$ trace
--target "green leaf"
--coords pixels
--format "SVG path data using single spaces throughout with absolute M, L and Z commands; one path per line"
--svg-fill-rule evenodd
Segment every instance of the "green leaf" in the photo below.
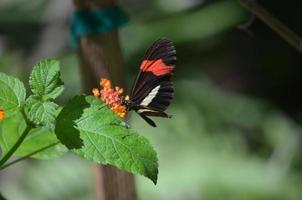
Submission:
M 60 71 L 59 62 L 55 60 L 42 60 L 34 67 L 30 76 L 29 82 L 32 92 L 44 100 L 54 99 L 60 95 L 64 89 L 62 80 L 60 78 Z
M 55 120 L 57 112 L 58 105 L 51 101 L 42 101 L 35 96 L 30 96 L 26 101 L 25 108 L 25 112 L 29 120 L 32 122 L 36 125 L 40 125 L 45 126 L 49 128 L 54 129 L 55 125 Z
M 69 133 L 71 132 L 77 133 L 76 140 L 82 139 L 82 143 L 81 147 L 74 150 L 75 153 L 89 160 L 92 160 L 98 163 L 109 164 L 132 173 L 144 175 L 152 180 L 156 185 L 158 170 L 158 166 L 156 153 L 147 139 L 140 135 L 132 129 L 128 128 L 122 120 L 105 105 L 102 101 L 98 100 L 91 96 L 78 96 L 71 100 L 59 115 L 58 120 L 63 120 L 62 124 L 58 127 L 59 121 L 56 124 L 56 135 L 59 130 L 60 137 L 59 138 L 63 144 L 67 143 L 73 139 L 74 135 Z M 68 123 L 68 130 L 66 127 Z
M 30 76 L 30 80 L 29 81 L 31 89 L 34 94 L 27 99 L 25 107 L 25 112 L 28 119 L 36 125 L 45 126 L 49 128 L 54 129 L 55 125 L 55 120 L 57 112 L 58 105 L 53 102 L 52 100 L 59 96 L 63 90 L 63 83 L 60 78 L 60 71 L 59 62 L 55 60 L 43 60 L 37 64 L 34 68 Z
M 22 82 L 16 78 L 12 77 L 0 72 L 0 106 L 5 112 L 5 116 L 8 117 L 16 113 L 21 107 L 25 100 L 26 92 L 24 86 Z
M 84 108 L 86 108 L 90 106 L 86 101 L 84 97 L 85 96 L 76 96 L 68 102 L 59 114 L 56 120 L 56 124 L 55 131 L 57 137 L 61 142 L 63 144 L 69 149 L 81 148 L 83 144 L 80 135 L 79 131 L 75 128 L 75 120 L 80 118 L 82 114 Z
M 138 135 L 135 131 L 122 126 L 116 125 L 107 125 L 98 130 L 90 131 L 79 128 L 81 136 L 83 140 L 84 146 L 79 150 L 75 150 L 76 153 L 85 158 L 89 160 L 92 160 L 98 163 L 106 164 L 110 164 L 126 171 L 134 173 L 143 175 L 149 178 L 156 184 L 157 181 L 158 167 L 156 152 L 154 150 L 147 139 L 142 136 Z
M 5 119 L 0 125 L 0 146 L 2 150 L 2 158 L 16 142 L 24 130 L 26 126 L 25 121 L 20 113 L 19 113 L 11 117 Z M 14 156 L 21 157 L 38 150 L 44 147 L 54 143 L 58 141 L 54 133 L 45 127 L 41 127 L 31 130 L 30 132 L 16 152 L 15 151 Z M 36 154 L 30 157 L 40 159 L 51 159 L 59 157 L 63 155 L 67 150 L 64 145 L 59 144 L 46 150 Z
M 31 153 L 35 151 L 43 148 L 47 146 L 55 143 L 59 141 L 58 140 L 53 132 L 48 129 L 48 128 L 44 127 L 40 127 L 32 130 L 29 134 L 29 135 L 15 153 L 14 155 L 20 157 L 24 156 Z M 65 146 L 61 144 L 58 144 L 53 147 L 51 147 L 43 151 L 33 155 L 32 158 L 47 160 L 48 159 L 52 159 L 57 158 L 63 155 L 67 150 Z

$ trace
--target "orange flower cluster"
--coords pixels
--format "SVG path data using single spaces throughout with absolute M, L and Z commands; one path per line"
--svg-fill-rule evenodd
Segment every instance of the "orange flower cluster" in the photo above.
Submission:
M 5 113 L 3 109 L 1 107 L 0 109 L 0 121 L 2 121 L 4 119 L 5 115 Z
M 123 118 L 126 114 L 126 106 L 121 105 L 121 100 L 120 96 L 123 92 L 123 88 L 117 87 L 116 86 L 113 90 L 110 80 L 103 78 L 101 78 L 100 82 L 100 86 L 102 86 L 104 88 L 100 90 L 97 88 L 93 88 L 92 93 L 93 93 L 95 97 L 102 99 L 107 105 L 112 110 L 119 116 Z

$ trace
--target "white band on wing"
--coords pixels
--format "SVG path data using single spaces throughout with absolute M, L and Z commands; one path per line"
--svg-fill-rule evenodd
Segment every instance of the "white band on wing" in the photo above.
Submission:
M 160 85 L 156 86 L 158 87 L 153 88 L 151 92 L 146 96 L 140 104 L 140 105 L 147 106 L 151 103 L 151 102 L 156 96 L 160 88 Z
M 140 109 L 136 112 L 138 113 L 141 114 L 139 113 L 148 112 L 158 112 L 158 111 L 147 109 Z

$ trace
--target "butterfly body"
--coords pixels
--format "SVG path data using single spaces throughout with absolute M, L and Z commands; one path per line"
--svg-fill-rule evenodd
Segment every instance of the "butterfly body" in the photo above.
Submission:
M 172 42 L 168 39 L 162 38 L 153 43 L 153 45 L 148 49 L 140 66 L 140 69 L 133 86 L 130 97 L 125 98 L 125 97 L 121 99 L 121 104 L 126 106 L 128 111 L 132 110 L 136 111 L 147 123 L 156 128 L 156 124 L 148 116 L 153 116 L 170 118 L 172 116 L 165 112 L 170 103 L 173 98 L 174 92 L 173 84 L 171 80 L 175 66 L 176 56 L 176 51 L 174 46 Z

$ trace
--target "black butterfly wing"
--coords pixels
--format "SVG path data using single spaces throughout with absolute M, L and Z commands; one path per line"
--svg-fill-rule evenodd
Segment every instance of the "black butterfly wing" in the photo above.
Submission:
M 176 52 L 175 48 L 173 44 L 170 40 L 166 39 L 159 39 L 148 49 L 145 55 L 131 93 L 130 99 L 132 103 L 132 107 L 129 109 L 132 109 L 139 113 L 151 126 L 155 126 L 155 123 L 150 119 L 146 116 L 152 116 L 169 117 L 164 111 L 166 110 L 170 103 L 173 97 L 174 93 L 173 83 L 172 83 L 171 79 L 173 75 L 172 72 L 175 67 L 176 56 Z

